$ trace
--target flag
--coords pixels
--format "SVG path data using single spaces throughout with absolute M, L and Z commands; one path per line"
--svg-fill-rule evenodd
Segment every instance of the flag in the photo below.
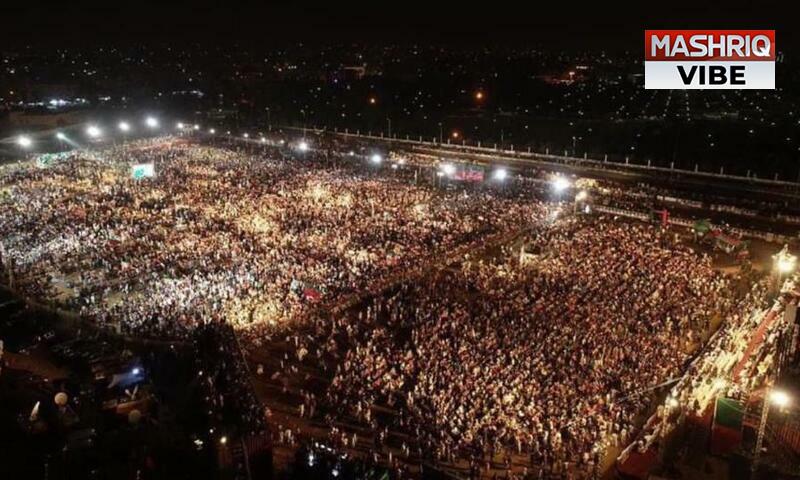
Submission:
M 305 299 L 311 302 L 317 302 L 321 300 L 322 294 L 317 290 L 313 288 L 304 288 L 303 293 Z
M 712 427 L 711 450 L 714 455 L 722 455 L 731 452 L 738 446 L 742 439 L 742 427 L 744 408 L 742 404 L 735 400 L 727 398 L 718 398 L 715 406 L 714 419 Z

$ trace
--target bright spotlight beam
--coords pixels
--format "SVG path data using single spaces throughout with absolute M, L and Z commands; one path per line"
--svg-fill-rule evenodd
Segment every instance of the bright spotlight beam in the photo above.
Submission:
M 17 139 L 17 144 L 21 147 L 26 149 L 31 147 L 33 142 L 32 142 L 31 138 L 25 135 L 20 135 Z
M 454 174 L 456 170 L 455 166 L 451 164 L 443 164 L 441 167 L 442 172 L 447 175 L 450 176 Z
M 556 176 L 552 181 L 552 186 L 556 193 L 561 193 L 568 189 L 571 185 L 570 181 L 566 178 L 561 176 Z
M 87 135 L 92 138 L 96 138 L 100 136 L 102 133 L 100 129 L 96 126 L 94 125 L 90 125 L 86 130 Z

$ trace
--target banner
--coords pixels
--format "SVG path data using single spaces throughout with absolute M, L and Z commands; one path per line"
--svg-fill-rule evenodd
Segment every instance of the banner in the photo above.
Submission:
M 137 180 L 144 178 L 151 178 L 155 176 L 154 167 L 154 163 L 149 163 L 145 164 L 137 164 L 132 167 L 132 178 Z

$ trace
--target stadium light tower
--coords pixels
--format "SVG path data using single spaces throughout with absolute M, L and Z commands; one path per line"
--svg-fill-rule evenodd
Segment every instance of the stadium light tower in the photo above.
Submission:
M 125 121 L 121 121 L 120 123 L 119 121 L 118 127 L 121 132 L 126 133 L 130 131 L 130 127 L 129 123 Z
M 154 129 L 158 127 L 159 126 L 159 122 L 155 117 L 149 116 L 145 119 L 145 122 L 146 126 L 152 129 Z
M 25 149 L 27 149 L 31 147 L 33 143 L 30 137 L 29 137 L 25 135 L 20 135 L 17 139 L 17 144 L 21 147 Z

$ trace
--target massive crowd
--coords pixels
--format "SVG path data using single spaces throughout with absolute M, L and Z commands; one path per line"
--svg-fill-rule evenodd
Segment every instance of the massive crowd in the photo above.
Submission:
M 355 318 L 318 323 L 314 340 L 298 337 L 297 352 L 313 350 L 322 358 L 338 359 L 326 400 L 341 420 L 361 422 L 378 431 L 395 429 L 411 436 L 413 443 L 403 442 L 400 450 L 442 461 L 468 457 L 477 463 L 500 456 L 522 455 L 530 464 L 560 472 L 593 469 L 607 445 L 624 445 L 653 397 L 642 391 L 680 374 L 716 315 L 725 316 L 737 306 L 729 279 L 712 270 L 710 260 L 651 227 L 603 218 L 596 220 L 563 219 L 532 231 L 522 253 L 508 251 L 494 259 L 471 259 L 458 272 L 448 271 L 429 283 L 406 283 L 393 294 L 377 299 Z M 377 420 L 376 408 L 388 408 L 397 412 L 390 422 Z M 307 363 L 319 360 L 312 354 Z
M 417 185 L 417 176 L 402 170 L 377 176 L 368 164 L 333 162 L 324 151 L 298 153 L 285 149 L 239 150 L 163 139 L 79 154 L 45 167 L 27 164 L 5 167 L 1 175 L 0 222 L 4 262 L 13 262 L 14 287 L 31 297 L 47 299 L 108 327 L 136 336 L 186 337 L 201 324 L 231 324 L 248 346 L 256 346 L 280 333 L 296 351 L 281 361 L 281 371 L 267 372 L 280 381 L 300 364 L 322 365 L 331 382 L 323 393 L 304 390 L 299 415 L 330 421 L 353 421 L 372 428 L 378 443 L 391 441 L 389 431 L 403 431 L 402 454 L 437 460 L 471 459 L 475 466 L 497 454 L 529 458 L 529 463 L 561 473 L 595 467 L 605 446 L 627 442 L 651 399 L 643 390 L 680 374 L 715 317 L 725 317 L 739 307 L 728 279 L 712 269 L 710 259 L 655 228 L 604 217 L 556 217 L 545 203 L 515 191 L 494 194 L 482 189 L 460 191 Z M 521 253 L 507 246 L 491 255 L 467 255 L 457 269 L 442 270 L 435 278 L 404 283 L 370 301 L 359 313 L 329 316 L 318 314 L 377 284 L 497 235 L 524 232 Z M 155 178 L 131 179 L 131 164 L 154 163 Z M 395 412 L 388 419 L 373 412 L 379 407 Z M 240 386 L 244 378 L 219 377 Z
M 322 305 L 364 289 L 386 277 L 456 247 L 518 226 L 543 211 L 539 203 L 504 200 L 483 193 L 467 196 L 420 187 L 394 177 L 375 176 L 368 168 L 330 168 L 323 155 L 309 152 L 286 159 L 279 151 L 257 154 L 176 142 L 168 142 L 110 149 L 94 154 L 77 153 L 74 158 L 43 168 L 28 164 L 7 169 L 1 179 L 5 194 L 0 205 L 0 228 L 7 259 L 13 262 L 17 288 L 31 296 L 78 309 L 85 316 L 129 334 L 179 337 L 191 331 L 198 322 L 224 320 L 254 336 L 272 328 L 281 328 Z M 154 162 L 155 178 L 131 179 L 131 164 Z

